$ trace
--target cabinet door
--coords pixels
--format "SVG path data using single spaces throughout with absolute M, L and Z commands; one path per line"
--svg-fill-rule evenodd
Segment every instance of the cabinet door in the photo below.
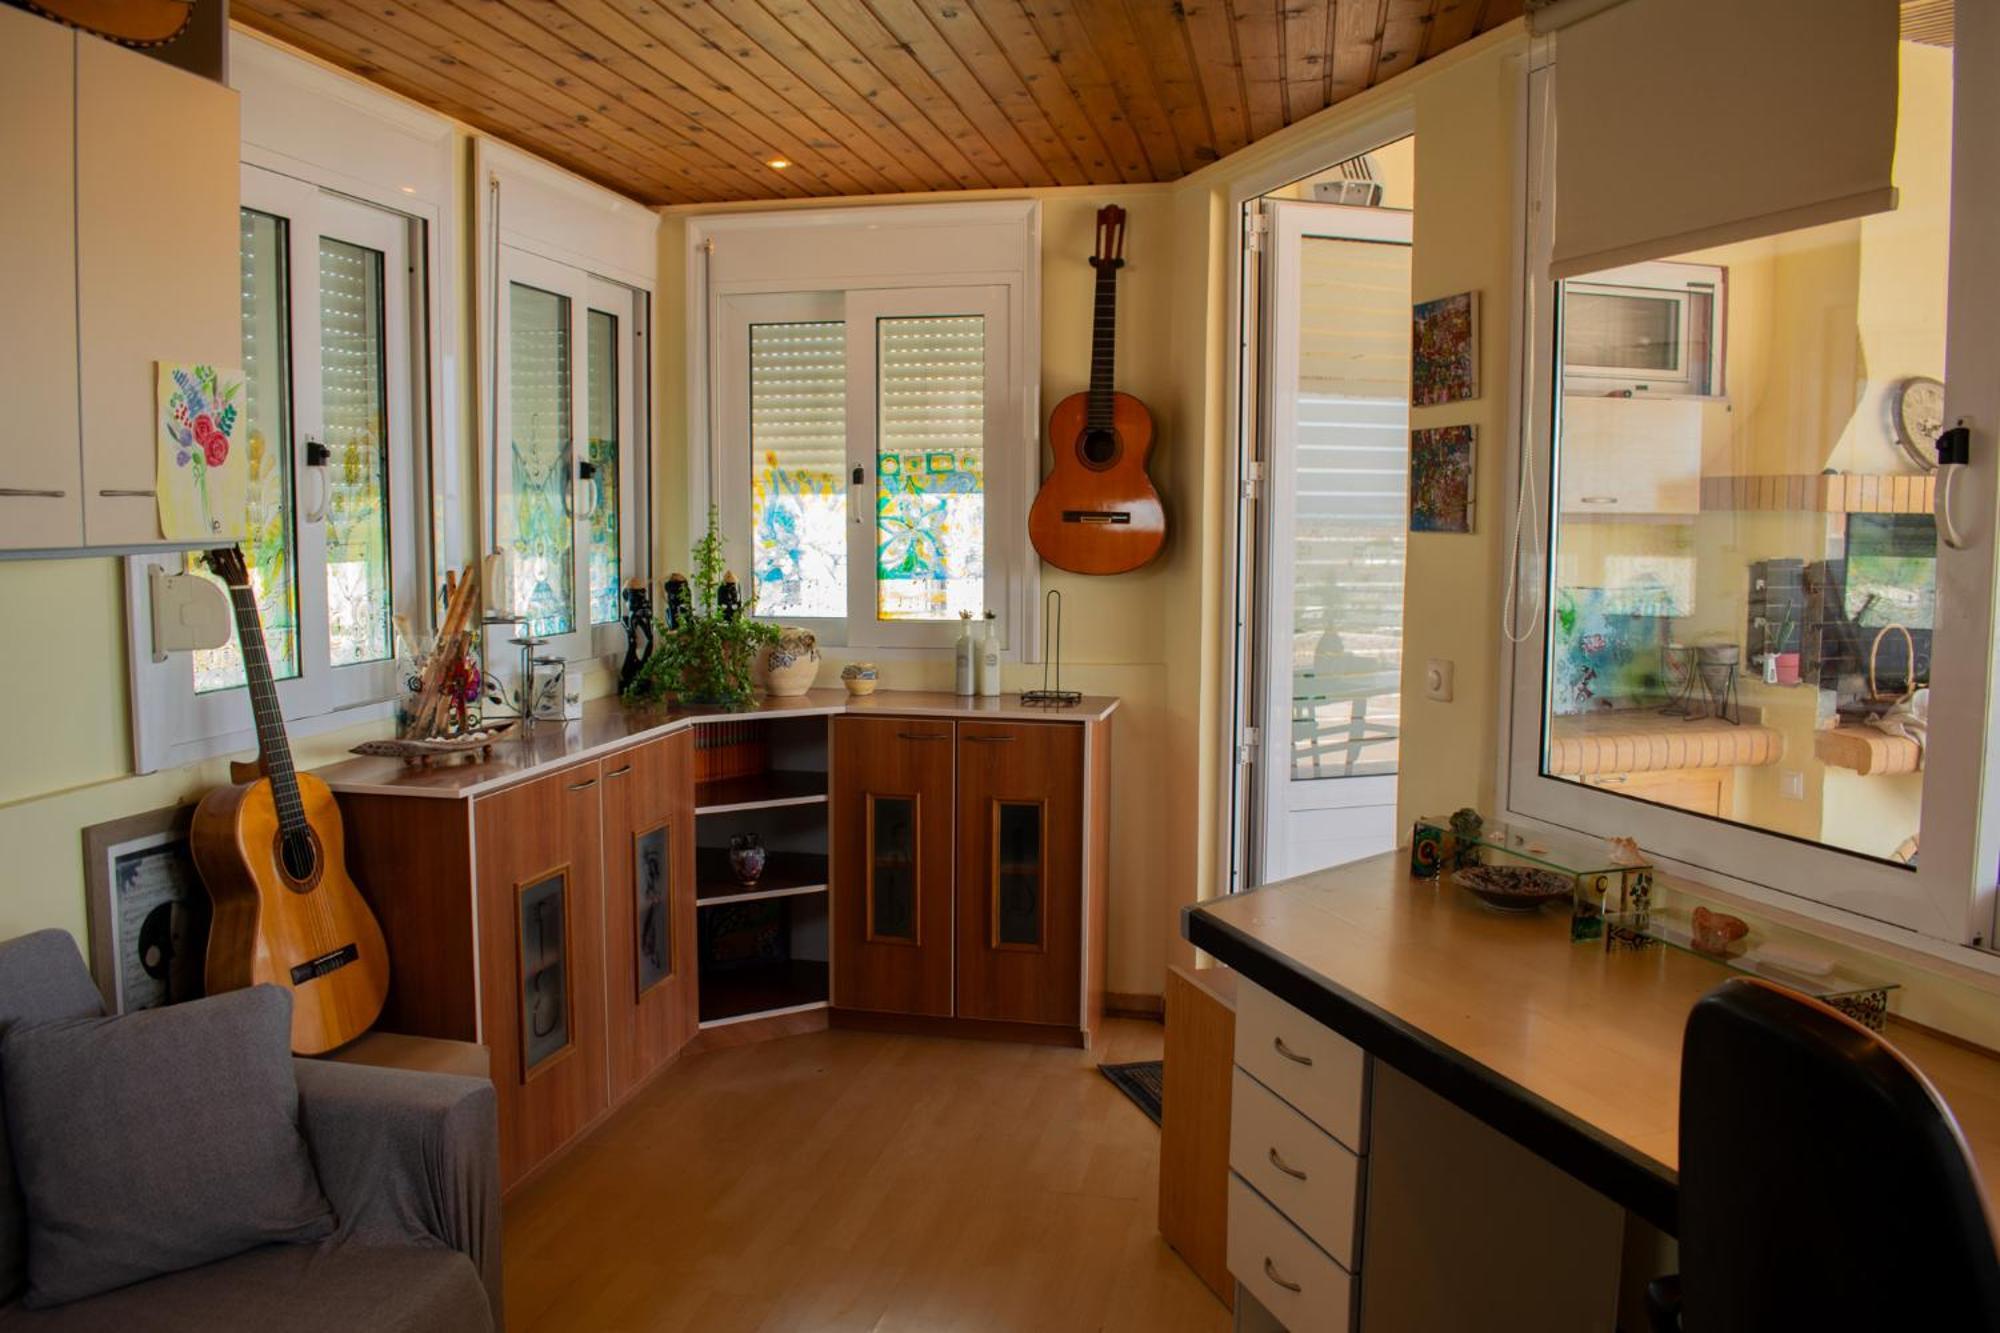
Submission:
M 615 1102 L 677 1054 L 696 1030 L 694 829 L 691 767 L 692 733 L 683 732 L 641 745 L 603 760 L 606 953 L 605 965 L 611 1099 Z
M 833 1004 L 842 1009 L 948 1017 L 952 1013 L 953 867 L 953 728 L 947 721 L 839 717 L 834 722 L 833 789 L 834 897 Z
M 241 366 L 238 96 L 229 88 L 88 35 L 77 37 L 76 294 L 81 379 L 84 538 L 92 546 L 127 546 L 161 541 L 156 498 L 156 364 L 160 362 Z M 248 515 L 239 515 L 215 534 L 219 541 L 239 539 Z
M 83 538 L 78 416 L 74 223 L 75 32 L 18 9 L 0 7 L 0 180 L 6 181 L 6 204 L 0 208 L 0 285 L 13 316 L 0 323 L 0 396 L 6 400 L 9 423 L 0 444 L 0 548 L 19 550 L 81 546 Z
M 606 1106 L 600 764 L 588 763 L 478 799 L 475 814 L 480 905 L 482 1036 L 489 1049 L 498 1101 L 502 1182 L 508 1188 L 587 1124 Z
M 1700 510 L 1700 477 L 1705 400 L 1693 398 L 1657 399 L 1564 395 L 1560 506 L 1564 514 L 1692 514 Z
M 1083 730 L 1077 725 L 1021 723 L 958 723 L 957 1013 L 960 1017 L 1075 1026 L 1081 1025 L 1083 889 L 1081 829 Z

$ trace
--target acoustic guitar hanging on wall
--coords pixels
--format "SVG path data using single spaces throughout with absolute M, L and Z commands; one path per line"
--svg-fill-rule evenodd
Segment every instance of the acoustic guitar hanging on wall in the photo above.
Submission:
M 1089 262 L 1096 272 L 1090 388 L 1062 399 L 1051 414 L 1049 434 L 1054 463 L 1032 506 L 1029 521 L 1031 541 L 1042 558 L 1061 569 L 1084 574 L 1115 574 L 1138 568 L 1157 556 L 1165 539 L 1165 518 L 1160 499 L 1145 470 L 1155 434 L 1150 412 L 1136 397 L 1114 390 L 1116 276 L 1123 263 L 1125 212 L 1109 205 L 1098 212 L 1095 253 Z

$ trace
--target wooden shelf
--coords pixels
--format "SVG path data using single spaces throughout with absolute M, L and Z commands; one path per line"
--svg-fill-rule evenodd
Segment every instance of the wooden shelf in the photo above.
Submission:
M 699 783 L 696 787 L 695 800 L 697 815 L 703 815 L 827 802 L 827 773 L 775 770 L 746 776 Z
M 768 856 L 764 873 L 755 885 L 747 886 L 738 883 L 731 872 L 726 848 L 697 847 L 697 907 L 705 907 L 726 902 L 740 902 L 826 892 L 829 884 L 828 857 L 823 853 L 772 851 Z
M 742 966 L 701 975 L 699 986 L 699 1017 L 703 1026 L 813 1005 L 824 1005 L 829 999 L 829 970 L 827 962 L 793 959 Z

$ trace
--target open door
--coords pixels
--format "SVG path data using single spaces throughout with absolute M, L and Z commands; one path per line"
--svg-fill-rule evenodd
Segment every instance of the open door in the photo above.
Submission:
M 1270 200 L 1264 291 L 1263 397 L 1266 427 L 1256 670 L 1260 696 L 1255 882 L 1266 883 L 1387 851 L 1395 847 L 1409 407 L 1411 213 L 1403 210 Z

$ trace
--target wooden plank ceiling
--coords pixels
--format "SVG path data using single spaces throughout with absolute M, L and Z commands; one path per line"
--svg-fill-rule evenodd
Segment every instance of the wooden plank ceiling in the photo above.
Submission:
M 1172 180 L 1520 14 L 1523 0 L 232 0 L 233 18 L 631 196 L 654 204 Z

